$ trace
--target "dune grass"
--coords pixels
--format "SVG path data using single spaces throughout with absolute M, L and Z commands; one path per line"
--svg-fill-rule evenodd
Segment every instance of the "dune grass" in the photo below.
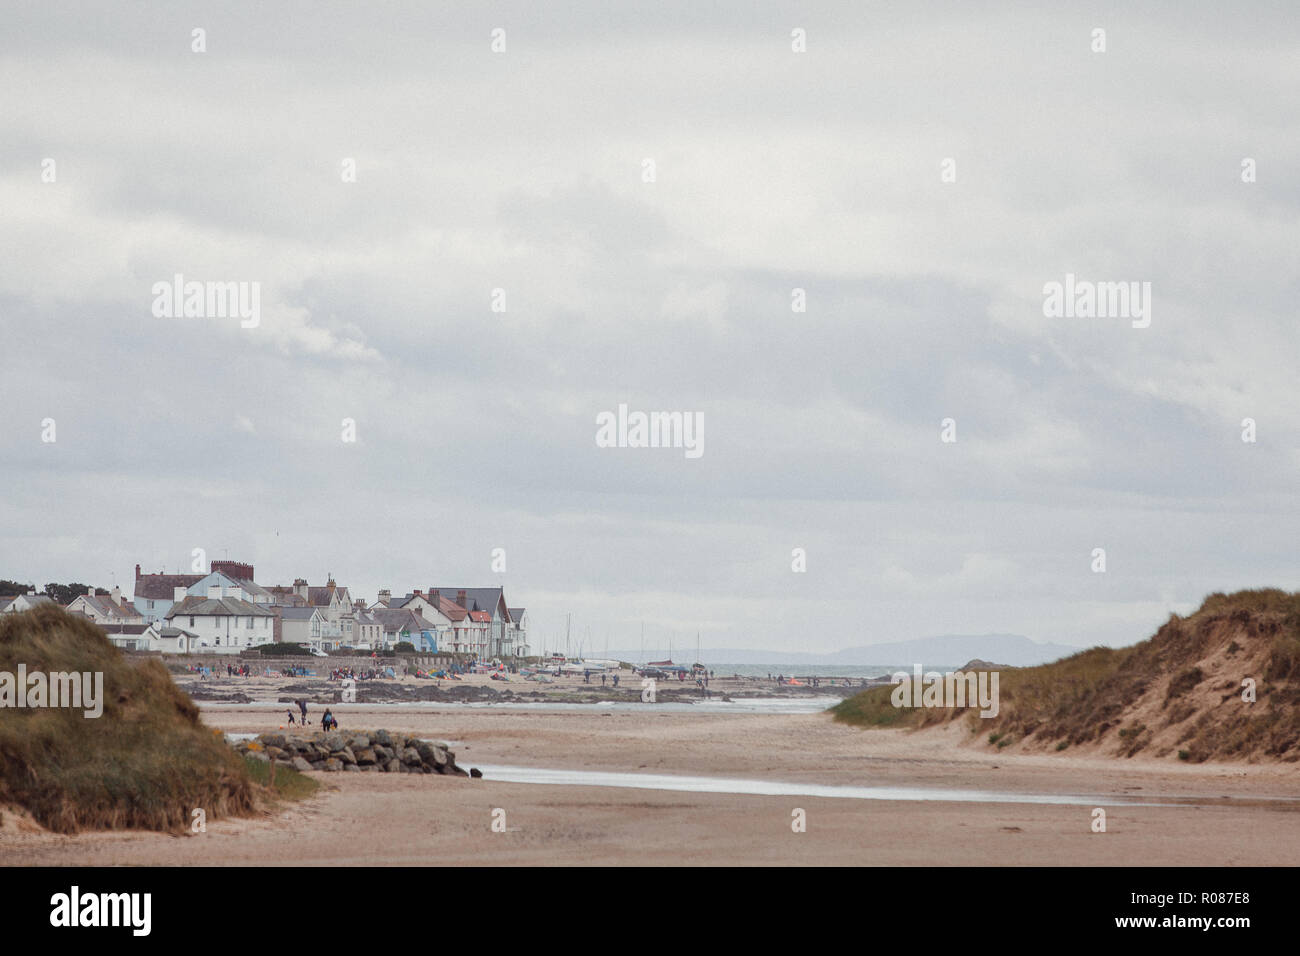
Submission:
M 197 706 L 175 686 L 163 665 L 155 659 L 127 659 L 95 626 L 56 607 L 42 606 L 27 612 L 0 615 L 0 671 L 16 673 L 20 662 L 30 671 L 103 673 L 103 714 L 97 718 L 86 718 L 82 709 L 0 707 L 0 801 L 24 806 L 42 826 L 60 833 L 74 833 L 82 829 L 139 828 L 180 832 L 188 828 L 193 808 L 202 808 L 209 819 L 253 813 L 257 792 L 247 766 L 218 733 L 201 725 Z
M 1025 740 L 1053 744 L 1052 752 L 1100 740 L 1114 741 L 1117 755 L 1130 756 L 1150 747 L 1160 734 L 1158 755 L 1173 754 L 1175 745 L 1180 759 L 1198 762 L 1208 759 L 1266 756 L 1300 760 L 1300 593 L 1264 589 L 1209 595 L 1197 611 L 1184 619 L 1174 614 L 1150 639 L 1123 649 L 1096 647 L 1042 666 L 999 670 L 1000 704 L 998 716 L 980 720 L 974 708 L 894 707 L 891 686 L 868 689 L 831 709 L 836 720 L 857 726 L 917 728 L 958 719 L 968 720 L 972 733 L 988 733 L 988 745 L 1002 748 Z M 1242 698 L 1242 679 L 1253 678 L 1258 686 L 1258 701 L 1246 703 Z M 1152 720 L 1133 719 L 1134 711 Z

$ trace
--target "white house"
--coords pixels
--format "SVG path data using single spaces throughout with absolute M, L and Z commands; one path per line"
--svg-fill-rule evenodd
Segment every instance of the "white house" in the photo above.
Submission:
M 146 623 L 143 616 L 131 602 L 123 599 L 119 587 L 114 586 L 110 595 L 101 595 L 90 593 L 78 596 L 67 607 L 68 612 L 83 615 L 98 625 L 142 625 Z
M 16 613 L 28 610 L 42 604 L 58 605 L 53 598 L 43 594 L 27 594 L 14 597 L 7 605 L 0 609 L 0 613 Z
M 206 597 L 186 596 L 177 588 L 176 601 L 166 615 L 167 625 L 188 631 L 198 637 L 200 649 L 208 653 L 222 653 L 235 654 L 259 645 L 272 643 L 274 639 L 274 613 L 269 606 L 253 604 L 238 597 L 225 595 L 223 586 L 212 584 Z
M 165 625 L 159 621 L 148 626 L 137 645 L 137 649 L 155 651 L 167 654 L 186 654 L 199 651 L 202 645 L 198 635 L 184 629 Z M 110 639 L 124 647 L 127 638 L 120 639 L 110 635 Z
M 303 644 L 326 650 L 331 649 L 339 644 L 341 632 L 339 626 L 328 621 L 324 609 L 316 607 L 279 607 L 278 611 L 281 621 L 280 641 L 284 643 Z

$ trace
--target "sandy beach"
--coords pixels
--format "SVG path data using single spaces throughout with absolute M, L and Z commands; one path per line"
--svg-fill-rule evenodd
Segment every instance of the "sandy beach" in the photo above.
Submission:
M 1289 865 L 1300 857 L 1300 800 L 1300 778 L 1296 764 L 1200 764 L 1082 755 L 1004 755 L 970 747 L 957 726 L 925 731 L 862 730 L 837 724 L 827 714 L 680 712 L 593 707 L 566 711 L 420 705 L 396 708 L 335 704 L 344 731 L 380 727 L 451 741 L 460 765 L 709 777 L 832 786 L 938 788 L 925 799 L 850 799 L 822 796 L 695 792 L 587 785 L 557 785 L 432 776 L 320 773 L 321 794 L 258 819 L 209 821 L 206 833 L 182 837 L 142 833 L 88 833 L 66 838 L 41 832 L 9 811 L 0 830 L 0 859 L 18 865 L 648 864 L 1035 865 Z M 256 733 L 279 728 L 284 710 L 268 704 L 205 706 L 204 722 L 227 733 Z M 1093 804 L 1033 804 L 1009 802 L 1011 794 L 1078 794 L 1086 798 L 1180 802 L 1180 806 L 1106 805 L 1106 833 L 1092 832 Z M 806 832 L 791 831 L 794 809 L 806 811 Z M 505 832 L 493 831 L 494 810 L 504 810 Z M 968 791 L 986 791 L 985 801 L 957 800 Z

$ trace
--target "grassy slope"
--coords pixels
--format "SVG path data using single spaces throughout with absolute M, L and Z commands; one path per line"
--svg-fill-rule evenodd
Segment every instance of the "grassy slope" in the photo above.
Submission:
M 1051 664 L 1000 671 L 1000 711 L 997 717 L 981 719 L 973 709 L 894 708 L 889 687 L 867 690 L 832 709 L 836 719 L 861 726 L 919 727 L 962 719 L 986 746 L 1050 752 L 1080 747 L 1127 757 L 1142 751 L 1158 757 L 1173 755 L 1192 761 L 1241 758 L 1300 761 L 1300 595 L 1271 589 L 1212 595 L 1189 618 L 1172 617 L 1153 638 L 1126 649 L 1095 648 Z M 1257 700 L 1252 704 L 1242 700 L 1243 678 L 1255 679 Z
M 0 708 L 0 801 L 23 805 L 44 827 L 67 834 L 83 828 L 135 827 L 179 831 L 188 828 L 193 808 L 204 808 L 209 819 L 251 813 L 258 791 L 243 760 L 215 732 L 201 725 L 197 706 L 175 686 L 161 663 L 154 659 L 128 660 L 96 627 L 57 608 L 43 607 L 25 613 L 0 615 L 0 670 L 15 673 L 20 662 L 30 671 L 104 672 L 104 712 L 98 719 L 87 719 L 81 709 Z

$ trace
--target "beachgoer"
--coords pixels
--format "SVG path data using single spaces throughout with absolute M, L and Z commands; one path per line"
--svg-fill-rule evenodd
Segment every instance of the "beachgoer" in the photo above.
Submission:
M 287 709 L 286 713 L 287 715 L 287 723 L 291 726 L 295 725 L 294 713 L 293 713 L 292 709 Z

